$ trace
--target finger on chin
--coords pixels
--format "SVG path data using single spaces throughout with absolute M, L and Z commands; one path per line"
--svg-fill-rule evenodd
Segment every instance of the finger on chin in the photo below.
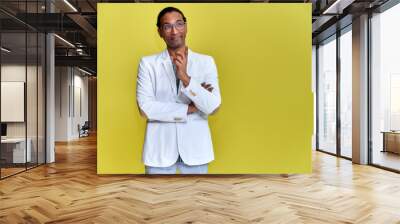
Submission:
M 183 63 L 183 62 L 179 60 L 176 60 L 176 63 L 179 63 L 181 66 Z
M 177 60 L 184 60 L 184 57 L 182 55 L 178 55 L 177 58 Z

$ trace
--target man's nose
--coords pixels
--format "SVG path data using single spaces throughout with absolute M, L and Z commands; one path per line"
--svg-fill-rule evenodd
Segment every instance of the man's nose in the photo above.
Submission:
M 174 26 L 172 26 L 171 33 L 175 33 L 173 34 L 178 33 L 178 31 L 176 27 Z

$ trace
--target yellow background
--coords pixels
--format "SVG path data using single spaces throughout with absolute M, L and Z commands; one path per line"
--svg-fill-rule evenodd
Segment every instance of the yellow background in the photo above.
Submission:
M 98 7 L 98 139 L 97 169 L 99 174 L 136 174 L 145 173 L 141 158 L 145 127 L 145 120 L 139 114 L 136 103 L 136 82 L 138 61 L 142 56 L 158 53 L 165 49 L 165 44 L 157 34 L 156 19 L 160 10 L 167 6 L 175 6 L 182 10 L 188 21 L 187 44 L 193 51 L 213 56 L 217 64 L 222 100 L 222 104 L 217 114 L 209 118 L 214 147 L 215 159 L 209 166 L 209 173 L 227 174 L 296 173 L 311 173 L 311 140 L 313 124 L 313 101 L 311 89 L 311 4 L 266 4 L 260 3 L 182 4 L 160 4 L 152 3 L 132 4 L 100 3 Z

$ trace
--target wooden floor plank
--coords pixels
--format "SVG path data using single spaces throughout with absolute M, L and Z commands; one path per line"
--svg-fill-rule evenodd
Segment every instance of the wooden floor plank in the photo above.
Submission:
M 341 159 L 319 152 L 313 152 L 313 173 L 309 175 L 232 175 L 147 177 L 143 175 L 108 175 L 100 176 L 96 174 L 96 135 L 67 143 L 56 144 L 56 163 L 42 166 L 0 181 L 0 223 L 181 223 L 375 223 L 400 223 L 400 175 L 373 167 L 356 165 L 347 160 Z

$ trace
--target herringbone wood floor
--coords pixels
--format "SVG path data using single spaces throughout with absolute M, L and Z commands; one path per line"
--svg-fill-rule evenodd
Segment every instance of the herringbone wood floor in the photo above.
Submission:
M 355 165 L 348 161 L 318 152 L 314 153 L 314 172 L 310 175 L 291 175 L 287 176 L 271 175 L 239 175 L 221 176 L 151 177 L 132 175 L 100 176 L 96 175 L 96 144 L 94 136 L 66 144 L 56 144 L 56 163 L 40 167 L 4 180 L 0 181 L 0 223 L 180 223 L 369 223 L 373 224 L 400 223 L 400 175 L 372 167 Z

